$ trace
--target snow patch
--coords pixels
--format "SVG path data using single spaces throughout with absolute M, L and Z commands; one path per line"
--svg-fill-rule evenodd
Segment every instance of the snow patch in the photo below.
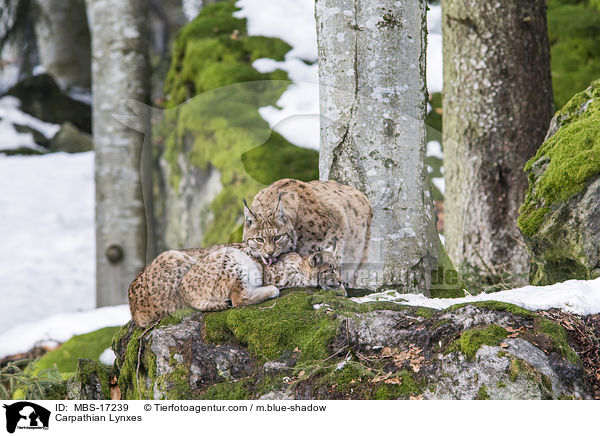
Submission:
M 395 291 L 371 294 L 364 297 L 351 298 L 354 302 L 362 303 L 372 301 L 390 301 L 405 305 L 429 307 L 435 309 L 445 309 L 456 304 L 484 301 L 499 301 L 514 304 L 529 310 L 543 310 L 551 308 L 556 308 L 580 315 L 588 315 L 600 313 L 600 278 L 588 281 L 580 280 L 571 280 L 548 286 L 530 286 L 487 294 L 482 294 L 460 298 L 429 298 L 421 294 L 401 294 Z
M 108 348 L 103 351 L 99 357 L 99 361 L 104 364 L 107 365 L 112 366 L 115 360 L 116 360 L 116 356 L 112 349 Z
M 3 299 L 0 308 L 0 332 L 23 323 L 44 318 L 53 314 L 72 311 L 92 309 L 95 305 L 94 157 L 93 152 L 76 154 L 54 153 L 41 156 L 0 156 L 0 242 L 0 291 Z M 13 339 L 20 340 L 18 335 Z
M 91 332 L 109 326 L 121 326 L 130 320 L 129 306 L 124 305 L 105 307 L 89 311 L 74 313 L 62 313 L 38 321 L 19 324 L 0 333 L 0 357 L 11 355 L 26 351 L 36 346 L 60 343 L 67 341 L 73 336 Z

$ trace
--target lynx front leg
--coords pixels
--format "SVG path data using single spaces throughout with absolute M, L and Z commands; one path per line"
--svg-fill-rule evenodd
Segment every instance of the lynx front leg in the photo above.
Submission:
M 244 290 L 237 299 L 233 300 L 234 306 L 241 306 L 254 304 L 259 303 L 271 298 L 275 298 L 279 296 L 279 290 L 276 286 L 270 285 L 268 286 L 259 287 L 257 288 Z

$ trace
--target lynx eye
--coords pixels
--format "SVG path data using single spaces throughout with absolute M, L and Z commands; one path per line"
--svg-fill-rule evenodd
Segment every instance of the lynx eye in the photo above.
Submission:
M 273 239 L 275 242 L 280 240 L 285 236 L 283 235 L 278 235 L 273 238 Z
M 259 237 L 260 238 L 254 238 L 254 241 L 257 243 L 262 244 L 264 243 L 264 239 Z

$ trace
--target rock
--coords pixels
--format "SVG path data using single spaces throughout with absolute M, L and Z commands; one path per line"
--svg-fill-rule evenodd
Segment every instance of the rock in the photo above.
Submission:
M 47 74 L 41 74 L 39 75 L 27 78 L 10 88 L 4 95 L 10 95 L 18 98 L 21 102 L 20 109 L 36 118 L 49 123 L 57 124 L 61 124 L 68 121 L 72 123 L 79 129 L 87 133 L 91 133 L 91 106 L 73 99 L 61 91 L 57 84 L 51 76 Z
M 41 132 L 37 130 L 30 126 L 17 124 L 13 124 L 16 131 L 20 133 L 31 133 L 32 136 L 35 143 L 41 146 L 48 148 L 50 144 L 50 140 Z
M 584 91 L 574 96 L 553 118 L 546 139 L 534 157 L 526 164 L 525 169 L 529 179 L 529 187 L 521 209 L 518 223 L 531 256 L 530 282 L 535 285 L 546 285 L 571 279 L 592 279 L 600 275 L 600 79 Z
M 87 400 L 105 400 L 110 398 L 109 391 L 108 372 L 106 368 L 94 360 L 86 359 L 79 359 L 76 371 L 74 375 L 67 383 L 67 395 L 68 399 Z
M 91 135 L 88 134 L 81 131 L 70 122 L 66 122 L 61 125 L 61 128 L 55 136 L 49 141 L 49 147 L 50 151 L 55 152 L 62 151 L 70 153 L 89 151 L 93 150 L 93 141 Z
M 381 302 L 358 304 L 331 291 L 296 290 L 283 292 L 278 299 L 257 305 L 204 314 L 188 309 L 176 313 L 145 332 L 130 323 L 114 336 L 113 348 L 117 357 L 113 369 L 123 399 L 393 399 L 533 399 L 590 398 L 580 360 L 569 344 L 565 328 L 537 314 L 506 303 L 486 302 L 456 306 L 444 311 Z M 80 387 L 78 391 L 99 395 L 98 382 L 90 378 L 92 386 Z M 144 334 L 141 350 L 139 339 Z
M 290 83 L 282 70 L 262 74 L 251 66 L 255 59 L 266 57 L 282 60 L 291 47 L 279 39 L 247 35 L 245 20 L 231 16 L 237 9 L 234 1 L 230 0 L 206 6 L 200 14 L 179 33 L 173 48 L 172 63 L 165 83 L 166 111 L 153 125 L 154 146 L 158 154 L 156 171 L 155 208 L 160 248 L 199 247 L 241 239 L 242 199 L 251 200 L 258 191 L 274 181 L 286 177 L 308 180 L 318 179 L 318 155 L 316 151 L 294 146 L 272 130 L 258 112 L 260 107 L 274 105 Z

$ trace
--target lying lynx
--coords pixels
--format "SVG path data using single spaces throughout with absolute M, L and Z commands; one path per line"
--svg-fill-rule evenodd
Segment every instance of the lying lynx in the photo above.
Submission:
M 276 262 L 281 254 L 294 251 L 304 256 L 333 245 L 335 257 L 343 269 L 343 282 L 350 287 L 354 286 L 355 274 L 367 255 L 372 215 L 372 208 L 366 196 L 356 189 L 333 181 L 312 181 L 307 183 L 291 179 L 284 179 L 274 183 L 261 191 L 255 196 L 251 209 L 245 204 L 245 220 L 242 239 L 250 246 L 252 256 L 263 260 L 266 266 Z
M 265 267 L 250 255 L 250 250 L 243 244 L 228 244 L 197 250 L 173 250 L 162 253 L 138 275 L 129 287 L 129 303 L 132 317 L 137 325 L 144 327 L 178 309 L 189 306 L 202 311 L 222 310 L 234 306 L 241 306 L 258 303 L 278 296 L 280 288 L 300 286 L 318 286 L 328 289 L 340 288 L 339 269 L 332 254 L 328 252 L 319 252 L 303 257 L 294 252 L 283 255 L 278 263 Z

